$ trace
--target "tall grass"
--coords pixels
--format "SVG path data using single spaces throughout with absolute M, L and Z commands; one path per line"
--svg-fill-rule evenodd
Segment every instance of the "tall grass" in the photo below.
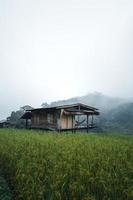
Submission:
M 80 134 L 50 133 L 30 131 L 5 129 L 0 129 L 0 166 L 4 171 L 7 179 L 14 192 L 14 199 L 21 200 L 96 200 L 133 200 L 133 138 L 130 136 L 115 136 L 111 135 L 105 136 L 93 134 Z

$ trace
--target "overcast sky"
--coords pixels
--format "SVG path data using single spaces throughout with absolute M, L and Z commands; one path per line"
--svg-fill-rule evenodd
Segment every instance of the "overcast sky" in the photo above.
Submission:
M 21 106 L 27 104 L 35 107 L 40 106 L 42 102 L 49 102 L 61 99 L 65 99 L 70 97 L 84 95 L 89 92 L 97 91 L 112 96 L 124 97 L 129 98 L 133 98 L 133 12 L 133 0 L 43 0 L 0 0 L 0 119 L 9 115 L 12 110 L 17 110 Z

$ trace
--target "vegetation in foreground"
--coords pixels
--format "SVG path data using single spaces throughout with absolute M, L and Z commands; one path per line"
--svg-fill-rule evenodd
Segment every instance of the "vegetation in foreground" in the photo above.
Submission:
M 1 170 L 0 171 L 0 200 L 11 200 L 12 198 L 11 191 L 9 189 L 7 182 L 3 176 L 3 174 Z
M 133 199 L 133 136 L 121 136 L 88 134 L 80 134 L 50 133 L 30 131 L 5 129 L 0 129 L 0 165 L 5 174 L 6 178 L 10 184 L 14 194 L 14 199 L 20 200 L 97 200 L 129 200 Z

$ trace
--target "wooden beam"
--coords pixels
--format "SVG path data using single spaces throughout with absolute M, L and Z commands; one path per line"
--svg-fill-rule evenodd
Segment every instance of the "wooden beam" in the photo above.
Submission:
M 87 113 L 87 132 L 88 134 L 89 126 L 89 115 Z
M 82 110 L 64 110 L 64 114 L 67 115 L 86 115 L 88 114 L 93 115 L 91 114 L 95 115 L 99 115 L 98 114 L 97 112 Z
M 60 114 L 60 116 L 59 121 L 60 119 L 59 124 L 60 122 L 59 127 L 59 132 L 61 132 L 61 123 L 62 119 L 61 121 L 64 109 L 61 109 Z
M 26 130 L 28 127 L 28 119 L 26 119 Z
M 93 113 L 92 115 L 92 119 L 91 123 L 93 127 Z
M 79 114 L 78 117 L 78 124 L 77 128 L 79 128 Z
M 73 131 L 73 114 L 72 116 L 72 133 Z

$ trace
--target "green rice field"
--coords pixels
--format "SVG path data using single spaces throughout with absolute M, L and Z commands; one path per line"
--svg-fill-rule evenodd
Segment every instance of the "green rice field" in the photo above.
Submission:
M 70 133 L 61 133 L 27 130 L 0 129 L 0 167 L 13 195 L 13 200 L 133 200 L 133 136 L 127 136 L 115 134 L 110 134 L 106 135 L 90 133 L 78 133 L 74 134 Z

